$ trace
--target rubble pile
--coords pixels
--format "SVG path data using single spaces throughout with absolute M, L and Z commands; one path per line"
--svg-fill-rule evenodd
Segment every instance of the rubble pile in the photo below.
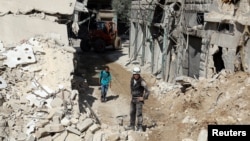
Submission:
M 7 49 L 1 41 L 0 46 L 0 126 L 0 140 L 16 140 L 21 141 L 26 140 L 30 141 L 41 140 L 53 140 L 57 141 L 68 140 L 84 140 L 86 132 L 93 134 L 100 128 L 88 107 L 85 107 L 85 112 L 81 113 L 79 109 L 79 92 L 76 90 L 72 90 L 73 75 L 74 69 L 74 54 L 75 50 L 73 47 L 61 46 L 61 44 L 51 36 L 46 37 L 42 36 L 36 36 L 14 47 L 8 47 Z
M 152 89 L 153 96 L 160 97 L 158 102 L 162 104 L 156 109 L 162 112 L 164 112 L 168 115 L 163 123 L 158 122 L 158 128 L 161 132 L 165 127 L 166 124 L 168 128 L 176 128 L 176 125 L 181 126 L 180 123 L 182 124 L 183 128 L 177 128 L 178 132 L 177 133 L 179 137 L 178 138 L 174 138 L 171 140 L 188 140 L 192 141 L 197 140 L 207 140 L 207 125 L 216 125 L 229 124 L 236 125 L 249 124 L 249 89 L 250 91 L 249 83 L 250 77 L 249 73 L 241 72 L 232 72 L 224 70 L 219 73 L 208 79 L 203 78 L 195 79 L 181 76 L 176 78 L 176 82 L 186 88 L 185 90 L 177 89 L 167 83 L 157 83 L 157 85 L 153 86 Z M 172 134 L 168 129 L 166 134 Z M 165 90 L 171 90 L 166 93 Z M 188 133 L 192 132 L 192 134 Z

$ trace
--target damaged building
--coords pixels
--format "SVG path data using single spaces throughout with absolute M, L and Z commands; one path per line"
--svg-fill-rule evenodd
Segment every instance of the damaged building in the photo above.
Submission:
M 249 29 L 248 25 L 250 4 L 248 0 L 235 0 L 233 1 L 217 0 L 147 0 L 133 0 L 131 11 L 130 46 L 129 55 L 131 60 L 139 60 L 141 66 L 150 65 L 151 73 L 168 82 L 174 82 L 177 76 L 187 76 L 195 78 L 204 77 L 206 78 L 211 77 L 224 69 L 231 72 L 238 71 L 244 71 L 249 72 L 249 61 L 248 56 L 249 40 Z
M 100 135 L 94 135 L 96 131 L 100 129 L 100 124 L 96 118 L 87 103 L 79 102 L 79 90 L 83 91 L 87 89 L 82 77 L 73 76 L 75 70 L 74 59 L 76 50 L 70 45 L 68 32 L 69 20 L 73 30 L 77 31 L 77 20 L 73 20 L 78 12 L 86 12 L 85 1 L 81 2 L 73 0 L 67 0 L 63 1 L 59 0 L 50 1 L 46 0 L 42 1 L 27 0 L 24 4 L 17 1 L 5 1 L 0 1 L 0 26 L 1 31 L 0 40 L 0 133 L 0 141 L 22 141 L 26 140 L 30 141 L 43 140 L 51 141 L 74 140 L 84 140 L 96 138 L 101 138 Z

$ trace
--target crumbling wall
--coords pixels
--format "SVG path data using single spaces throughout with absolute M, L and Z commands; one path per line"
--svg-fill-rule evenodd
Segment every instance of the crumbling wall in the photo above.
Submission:
M 6 141 L 13 140 L 27 140 L 31 141 L 42 140 L 53 140 L 57 141 L 66 140 L 90 140 L 94 137 L 98 140 L 101 140 L 99 135 L 94 136 L 96 131 L 100 129 L 100 124 L 87 103 L 79 100 L 79 93 L 87 89 L 87 86 L 83 78 L 73 76 L 75 67 L 75 54 L 76 50 L 69 44 L 68 30 L 65 21 L 71 20 L 75 10 L 84 11 L 84 5 L 74 0 L 60 1 L 56 0 L 52 2 L 48 1 L 36 1 L 30 0 L 20 3 L 11 0 L 9 1 L 1 1 L 0 20 L 1 27 L 0 44 L 0 117 L 1 121 L 0 126 L 0 140 Z M 48 2 L 54 7 L 48 6 Z M 85 110 L 80 111 L 80 108 Z
M 90 109 L 86 106 L 85 112 L 81 113 L 79 109 L 78 92 L 76 89 L 72 89 L 72 83 L 76 85 L 83 82 L 73 78 L 74 65 L 73 62 L 75 49 L 69 46 L 62 46 L 52 37 L 37 36 L 27 40 L 13 48 L 7 48 L 1 43 L 1 70 L 1 83 L 0 87 L 1 99 L 0 115 L 1 121 L 1 140 L 28 140 L 32 141 L 37 140 L 82 140 L 82 134 L 89 129 L 89 132 L 93 133 L 100 127 L 91 115 Z
M 139 52 L 146 58 L 153 58 L 141 60 L 141 65 L 147 64 L 151 63 L 151 73 L 168 82 L 175 82 L 175 77 L 183 75 L 196 78 L 203 77 L 211 77 L 224 69 L 230 71 L 244 71 L 249 72 L 248 45 L 249 47 L 249 25 L 247 21 L 249 21 L 249 1 L 245 0 L 237 1 L 207 0 L 187 0 L 155 1 L 132 1 L 132 10 L 135 10 L 135 7 L 144 7 L 142 8 L 137 8 L 137 15 L 145 11 L 143 8 L 147 10 L 148 15 L 155 15 L 152 17 L 148 16 L 147 20 L 140 19 L 140 23 L 146 22 L 151 34 L 146 34 L 146 42 L 151 41 L 149 45 L 142 42 L 141 44 L 150 51 L 143 55 L 143 51 Z M 134 54 L 138 53 L 132 45 L 130 49 L 130 54 Z M 137 24 L 136 17 L 131 15 L 131 17 L 133 24 Z M 136 28 L 130 32 L 133 34 L 138 30 Z M 140 59 L 136 57 L 133 59 Z M 146 9 L 150 7 L 152 9 Z
M 207 22 L 206 29 L 211 33 L 207 36 L 209 39 L 209 48 L 213 50 L 208 53 L 210 65 L 207 69 L 209 77 L 215 73 L 217 73 L 223 69 L 230 71 L 244 71 L 249 72 L 248 66 L 249 66 L 248 59 L 242 56 L 249 56 L 247 51 L 249 46 L 246 39 L 249 37 L 248 30 L 249 23 L 248 25 L 249 9 L 249 2 L 245 0 L 241 1 L 214 1 L 212 7 L 214 8 L 210 12 L 205 15 L 205 21 Z M 219 59 L 213 59 L 217 57 Z

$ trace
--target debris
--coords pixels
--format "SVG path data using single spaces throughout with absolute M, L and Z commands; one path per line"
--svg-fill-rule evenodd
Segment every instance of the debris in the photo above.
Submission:
M 87 107 L 88 107 L 91 112 L 91 113 L 94 117 L 96 120 L 97 124 L 100 124 L 101 126 L 101 123 L 99 119 L 95 113 L 90 106 L 86 100 L 84 102 Z
M 7 86 L 7 84 L 5 80 L 0 76 L 0 89 L 6 88 Z

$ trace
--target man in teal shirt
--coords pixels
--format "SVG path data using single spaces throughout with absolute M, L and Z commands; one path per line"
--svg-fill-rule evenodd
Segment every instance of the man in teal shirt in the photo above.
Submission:
M 99 76 L 99 80 L 101 87 L 101 100 L 102 102 L 106 102 L 107 100 L 106 96 L 107 94 L 108 88 L 110 87 L 111 89 L 111 75 L 109 71 L 109 67 L 107 65 L 106 67 L 105 65 L 104 70 L 101 71 Z

